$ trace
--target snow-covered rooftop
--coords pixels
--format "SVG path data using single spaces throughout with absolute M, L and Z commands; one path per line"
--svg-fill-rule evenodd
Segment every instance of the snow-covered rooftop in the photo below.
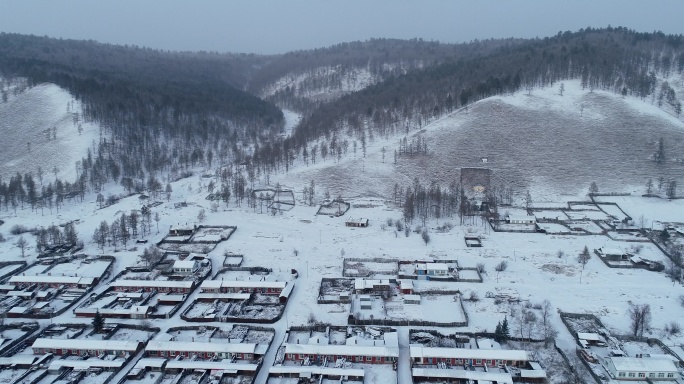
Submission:
M 89 277 L 69 276 L 61 276 L 39 275 L 22 275 L 20 276 L 12 276 L 7 283 L 12 284 L 33 284 L 37 283 L 58 284 L 69 284 L 92 285 L 94 282 L 94 278 Z
M 450 379 L 476 380 L 480 383 L 495 382 L 498 384 L 513 384 L 512 376 L 508 373 L 503 373 L 479 371 L 474 371 L 459 369 L 418 368 L 413 368 L 412 371 L 413 376 L 418 377 L 424 377 Z
M 255 372 L 259 366 L 255 364 L 251 364 L 231 363 L 230 360 L 214 361 L 201 361 L 188 359 L 186 360 L 169 360 L 166 364 L 165 369 L 198 369 L 215 370 L 238 371 L 250 371 Z
M 120 351 L 135 352 L 138 348 L 140 343 L 136 341 L 110 340 L 75 339 L 59 339 L 39 338 L 33 343 L 32 348 L 51 349 L 58 349 L 81 350 L 87 349 L 92 350 Z
M 197 352 L 220 353 L 255 353 L 256 344 L 252 343 L 237 343 L 215 342 L 194 342 L 172 341 L 161 341 L 153 340 L 148 343 L 146 350 L 151 351 L 168 351 Z
M 274 366 L 269 368 L 269 373 L 277 375 L 295 373 L 309 373 L 317 375 L 330 376 L 343 376 L 364 377 L 364 369 L 351 369 L 315 366 Z
M 497 360 L 516 361 L 528 361 L 529 357 L 527 351 L 521 350 L 513 350 L 491 349 L 490 350 L 480 349 L 451 348 L 433 347 L 425 347 L 418 345 L 410 345 L 410 354 L 411 358 L 428 358 L 439 357 L 444 358 L 467 359 Z
M 135 288 L 139 287 L 144 288 L 150 287 L 167 288 L 184 288 L 188 289 L 192 288 L 194 281 L 182 281 L 160 280 L 129 280 L 121 279 L 109 284 L 113 288 L 121 287 L 128 288 L 132 287 Z
M 285 344 L 285 354 L 327 355 L 350 356 L 365 356 L 388 357 L 398 357 L 398 346 L 384 345 L 371 346 L 359 345 L 322 345 L 300 344 Z
M 616 372 L 678 372 L 676 367 L 671 359 L 653 358 L 616 357 L 606 357 L 605 360 L 608 365 L 612 364 Z

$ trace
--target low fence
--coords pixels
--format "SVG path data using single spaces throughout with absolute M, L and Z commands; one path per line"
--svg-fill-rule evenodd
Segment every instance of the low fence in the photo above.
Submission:
M 0 349 L 1 353 L 0 356 L 5 357 L 11 356 L 15 354 L 18 350 L 23 348 L 24 341 L 31 337 L 41 326 L 37 323 L 13 323 L 15 324 L 3 325 L 0 329 L 3 331 L 9 329 L 14 329 L 19 328 L 26 331 L 26 333 L 20 337 L 12 341 L 5 346 Z

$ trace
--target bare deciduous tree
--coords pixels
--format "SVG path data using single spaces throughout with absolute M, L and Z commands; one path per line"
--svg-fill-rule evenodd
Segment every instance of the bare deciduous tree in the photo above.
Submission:
M 633 336 L 637 336 L 641 337 L 644 333 L 650 326 L 651 320 L 651 310 L 649 304 L 632 304 L 628 310 L 628 314 L 631 321 L 630 326 Z
M 25 240 L 23 236 L 20 236 L 20 237 L 15 244 L 16 246 L 20 248 L 22 257 L 25 257 L 25 252 L 27 245 L 28 247 L 28 242 Z

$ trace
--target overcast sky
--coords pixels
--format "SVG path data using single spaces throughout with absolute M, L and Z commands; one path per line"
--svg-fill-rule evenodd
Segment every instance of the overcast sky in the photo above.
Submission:
M 135 45 L 174 50 L 208 50 L 226 52 L 281 53 L 293 50 L 330 46 L 337 43 L 378 37 L 407 39 L 415 37 L 446 42 L 462 42 L 477 39 L 508 37 L 543 37 L 567 30 L 575 31 L 584 27 L 622 26 L 645 32 L 660 30 L 666 33 L 684 33 L 684 0 L 477 0 L 423 0 L 417 1 L 395 0 L 268 0 L 40 0 L 0 0 L 0 31 L 79 39 L 89 39 L 110 43 Z

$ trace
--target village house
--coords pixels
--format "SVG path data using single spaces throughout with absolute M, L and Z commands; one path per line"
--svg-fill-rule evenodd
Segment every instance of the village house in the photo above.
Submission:
M 7 284 L 17 286 L 25 286 L 36 285 L 40 288 L 74 288 L 87 289 L 97 284 L 98 280 L 95 278 L 90 277 L 68 276 L 53 276 L 48 274 L 46 275 L 30 275 L 12 276 L 9 280 Z
M 606 357 L 604 360 L 604 365 L 612 376 L 618 380 L 631 380 L 646 381 L 647 379 L 653 381 L 661 381 L 665 380 L 674 381 L 679 378 L 679 373 L 676 366 L 671 359 L 661 358 L 646 358 L 624 357 Z
M 389 294 L 391 291 L 391 287 L 389 279 L 370 279 L 356 278 L 354 292 L 358 294 L 376 294 L 380 295 L 385 294 Z
M 431 365 L 435 365 L 439 363 L 444 363 L 452 365 L 479 367 L 513 366 L 521 368 L 527 366 L 530 361 L 527 351 L 521 350 L 496 350 L 453 348 L 429 347 L 425 347 L 418 345 L 410 345 L 410 352 L 411 361 L 416 364 Z
M 578 332 L 577 334 L 578 340 L 581 346 L 585 348 L 592 346 L 605 346 L 607 345 L 604 340 L 602 336 L 596 333 L 586 333 Z
M 173 292 L 186 294 L 191 292 L 194 287 L 194 281 L 182 281 L 160 280 L 124 280 L 120 279 L 110 284 L 111 288 L 118 292 L 149 292 L 153 291 L 162 292 Z
M 34 355 L 40 355 L 50 353 L 60 356 L 70 355 L 79 356 L 87 355 L 88 356 L 112 355 L 122 357 L 134 355 L 142 349 L 143 345 L 141 342 L 133 341 L 100 340 L 78 339 L 59 339 L 37 338 L 31 347 Z
M 200 264 L 198 260 L 191 260 L 188 259 L 184 260 L 178 260 L 174 262 L 173 267 L 173 272 L 177 274 L 192 274 L 196 272 L 200 269 Z
M 419 277 L 423 276 L 434 277 L 449 277 L 449 268 L 447 264 L 441 263 L 421 263 L 417 264 L 415 272 Z
M 402 294 L 409 294 L 409 295 L 414 293 L 414 287 L 413 280 L 407 279 L 401 279 L 397 280 L 397 281 L 399 288 L 399 289 Z
M 180 356 L 187 358 L 194 357 L 201 359 L 206 359 L 219 358 L 226 359 L 255 360 L 264 355 L 267 349 L 268 345 L 249 343 L 206 342 L 158 341 L 154 340 L 149 342 L 145 350 L 147 356 L 152 357 L 166 357 L 173 358 Z
M 535 216 L 529 215 L 508 215 L 506 218 L 506 222 L 509 224 L 533 224 L 537 221 L 536 220 Z
M 177 225 L 178 226 L 172 226 L 169 231 L 169 235 L 172 236 L 189 236 L 193 234 L 195 230 L 195 228 L 193 227 Z
M 625 261 L 629 260 L 632 255 L 620 249 L 612 248 L 599 248 L 595 251 L 597 251 L 599 255 L 607 260 L 614 261 Z
M 363 218 L 356 219 L 350 218 L 346 220 L 345 225 L 348 227 L 368 227 L 369 225 L 369 219 Z

